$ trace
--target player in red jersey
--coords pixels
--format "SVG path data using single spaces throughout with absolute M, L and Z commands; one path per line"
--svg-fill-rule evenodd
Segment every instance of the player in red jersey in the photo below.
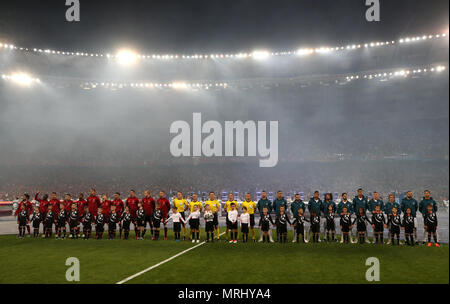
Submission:
M 79 193 L 78 200 L 76 201 L 78 213 L 80 216 L 81 217 L 84 212 L 84 208 L 87 204 L 87 202 L 84 198 L 84 194 L 83 193 Z
M 51 193 L 51 198 L 49 202 L 49 205 L 52 205 L 52 211 L 55 215 L 55 219 L 59 213 L 60 209 L 60 201 L 57 197 L 56 191 Z M 57 225 L 55 221 L 55 230 L 57 229 Z
M 100 199 L 96 194 L 96 192 L 94 188 L 91 188 L 90 190 L 90 194 L 87 200 L 87 204 L 89 208 L 89 211 L 92 215 L 94 218 L 97 214 L 97 211 L 98 209 L 101 205 Z
M 101 201 L 101 205 L 103 212 L 103 213 L 107 219 L 109 218 L 111 202 L 108 198 L 106 194 L 103 194 L 102 197 Z
M 116 212 L 121 219 L 122 215 L 122 214 L 124 210 L 124 204 L 122 200 L 120 198 L 120 194 L 121 193 L 117 192 L 114 194 L 114 198 L 112 202 L 111 201 L 111 206 L 115 206 L 116 208 Z M 119 235 L 121 239 L 122 237 L 122 221 L 119 221 Z
M 52 192 L 50 198 L 49 204 L 52 205 L 52 209 L 53 213 L 58 214 L 59 212 L 59 207 L 60 201 L 57 197 L 57 196 L 56 192 Z
M 149 190 L 146 190 L 144 194 L 145 194 L 144 198 L 142 198 L 141 203 L 142 201 L 145 212 L 145 216 L 144 229 L 142 233 L 142 238 L 144 238 L 146 232 L 147 222 L 150 226 L 151 235 L 153 235 L 153 234 L 152 214 L 155 207 L 155 202 L 153 198 L 152 199 L 151 194 Z
M 49 203 L 48 198 L 49 197 L 48 194 L 44 194 L 42 199 L 39 198 L 40 191 L 39 189 L 35 195 L 35 200 L 39 202 L 39 206 L 40 212 L 41 213 L 43 218 L 45 218 L 45 215 L 47 211 Z
M 128 206 L 130 210 L 130 212 L 133 218 L 136 218 L 136 212 L 138 208 L 139 199 L 136 197 L 135 192 L 134 190 L 130 190 L 130 195 L 127 199 L 126 202 L 126 206 Z M 137 239 L 137 225 L 138 224 L 134 223 L 134 228 L 136 236 Z
M 78 213 L 80 220 L 81 221 L 84 211 L 86 205 L 87 207 L 87 202 L 84 198 L 84 194 L 83 193 L 79 193 L 78 200 L 76 201 Z M 80 237 L 80 228 L 78 225 L 77 230 L 78 237 Z
M 21 209 L 22 207 L 20 206 L 24 205 L 26 211 L 29 217 L 33 212 L 33 204 L 29 201 L 30 197 L 30 195 L 26 193 L 25 193 L 22 200 L 19 204 L 17 209 L 14 215 L 17 217 L 20 212 L 22 211 Z M 31 232 L 29 222 L 26 223 L 26 228 L 29 236 L 31 236 Z
M 64 209 L 68 212 L 72 211 L 71 210 L 71 208 L 73 201 L 71 199 L 71 195 L 66 193 L 65 198 L 62 203 L 64 204 Z
M 159 194 L 159 197 L 156 202 L 160 204 L 160 208 L 163 214 L 164 220 L 163 219 L 164 231 L 164 240 L 167 240 L 167 232 L 166 219 L 168 218 L 168 214 L 171 207 L 170 204 L 169 200 L 165 197 L 165 192 L 161 190 Z

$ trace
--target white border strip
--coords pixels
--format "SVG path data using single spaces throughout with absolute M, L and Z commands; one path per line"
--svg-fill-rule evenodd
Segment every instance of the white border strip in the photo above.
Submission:
M 125 279 L 118 282 L 115 284 L 122 284 L 135 278 L 141 275 L 170 261 L 196 248 L 205 244 L 205 240 L 203 242 L 187 249 L 173 256 L 154 265 L 135 274 L 126 278 Z M 222 233 L 218 235 L 221 236 L 226 232 L 222 232 Z

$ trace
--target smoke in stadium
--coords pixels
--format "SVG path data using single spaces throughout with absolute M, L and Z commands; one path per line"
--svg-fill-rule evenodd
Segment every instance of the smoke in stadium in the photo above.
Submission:
M 81 2 L 80 13 L 62 1 L 29 1 L 22 7 L 11 1 L 0 5 L 0 215 L 12 223 L 1 234 L 16 233 L 17 227 L 11 213 L 12 204 L 20 201 L 25 193 L 33 198 L 39 189 L 40 194 L 56 192 L 58 200 L 70 193 L 75 201 L 80 192 L 88 196 L 90 187 L 111 200 L 117 191 L 124 200 L 132 188 L 140 199 L 148 189 L 155 200 L 163 190 L 171 204 L 180 190 L 189 202 L 195 193 L 204 203 L 212 190 L 223 207 L 231 192 L 240 204 L 248 192 L 256 203 L 265 190 L 274 201 L 279 190 L 290 205 L 297 193 L 305 203 L 319 190 L 322 201 L 329 192 L 336 203 L 342 201 L 342 192 L 353 198 L 361 187 L 370 200 L 376 191 L 386 203 L 391 193 L 399 204 L 410 190 L 419 202 L 427 188 L 443 213 L 441 240 L 448 242 L 449 158 L 449 62 L 448 1 L 437 1 L 433 4 L 405 1 L 381 2 L 380 21 L 369 22 L 365 13 L 370 7 L 361 1 L 232 1 L 102 1 Z

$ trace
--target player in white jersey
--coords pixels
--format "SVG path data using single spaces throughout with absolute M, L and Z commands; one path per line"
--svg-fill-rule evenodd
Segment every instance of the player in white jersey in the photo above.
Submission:
M 247 212 L 247 211 L 246 207 L 242 207 L 242 212 L 239 218 L 240 223 L 243 242 L 247 242 L 248 240 L 249 225 L 250 221 L 250 216 Z
M 186 223 L 181 213 L 178 212 L 178 208 L 174 206 L 172 209 L 172 213 L 173 212 L 170 216 L 165 222 L 166 223 L 171 220 L 173 221 L 173 229 L 175 237 L 175 241 L 178 242 L 180 241 L 180 235 L 182 223 Z
M 193 206 L 193 210 L 190 214 L 186 220 L 186 222 L 188 222 L 190 223 L 190 227 L 192 231 L 192 243 L 196 242 L 199 243 L 199 236 L 200 216 L 200 211 L 198 206 L 196 205 Z
M 229 243 L 237 243 L 237 239 L 238 219 L 239 217 L 238 212 L 236 206 L 236 204 L 232 203 L 231 206 L 231 210 L 228 212 L 227 217 L 230 224 L 231 235 Z

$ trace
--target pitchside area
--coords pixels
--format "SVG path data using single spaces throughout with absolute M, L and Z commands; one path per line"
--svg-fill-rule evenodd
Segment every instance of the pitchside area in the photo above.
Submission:
M 168 241 L 104 240 L 54 240 L 25 238 L 19 239 L 13 235 L 0 236 L 0 283 L 68 283 L 65 278 L 66 270 L 65 262 L 68 257 L 77 257 L 80 261 L 80 283 L 212 283 L 217 284 L 238 283 L 370 283 L 365 280 L 365 273 L 368 268 L 365 264 L 367 257 L 377 257 L 380 262 L 381 283 L 449 283 L 449 247 L 445 243 L 439 248 L 422 246 L 410 247 L 405 246 L 393 247 L 389 245 L 379 246 L 371 244 L 303 244 L 289 243 L 285 244 L 249 243 L 230 244 L 224 241 L 203 244 L 199 245 L 188 242 L 174 242 L 171 231 Z M 149 270 L 135 277 L 132 276 L 145 270 Z

